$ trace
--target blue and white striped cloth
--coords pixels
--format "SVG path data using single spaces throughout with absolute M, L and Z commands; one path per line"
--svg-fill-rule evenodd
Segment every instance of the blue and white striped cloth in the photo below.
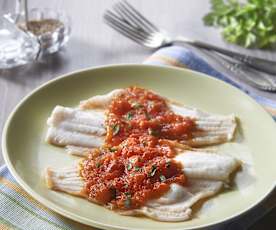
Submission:
M 82 225 L 59 215 L 45 207 L 25 192 L 11 175 L 6 166 L 0 167 L 0 230 L 14 229 L 33 230 L 97 230 L 95 228 Z M 238 85 L 235 81 L 212 68 L 209 64 L 189 50 L 182 47 L 168 47 L 160 50 L 153 54 L 145 63 L 151 64 L 176 66 L 190 69 L 202 72 L 230 83 L 240 88 L 250 95 L 266 108 L 272 115 L 276 115 L 276 103 L 264 97 L 247 90 L 245 86 Z M 238 230 L 242 230 L 246 229 L 272 209 L 276 203 L 276 190 L 267 200 L 241 217 L 231 222 L 222 224 L 211 228 L 208 230 L 228 230 L 233 229 Z

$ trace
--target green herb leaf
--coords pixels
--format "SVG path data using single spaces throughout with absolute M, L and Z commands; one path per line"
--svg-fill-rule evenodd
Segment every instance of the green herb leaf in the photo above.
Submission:
M 276 0 L 247 0 L 247 2 L 235 0 L 211 0 L 211 12 L 204 16 L 203 20 L 205 25 L 218 27 L 222 28 L 222 34 L 225 40 L 231 43 L 234 43 L 245 47 L 260 48 L 266 48 L 275 46 L 276 22 L 275 24 L 276 14 Z
M 133 114 L 130 112 L 129 111 L 126 115 L 126 119 L 129 120 L 131 120 L 133 118 Z
M 137 172 L 142 170 L 142 168 L 138 166 L 136 166 L 135 165 L 134 170 Z
M 150 120 L 152 118 L 149 113 L 145 112 L 145 116 L 147 120 Z
M 128 188 L 128 184 L 125 184 L 124 187 L 125 188 L 127 189 Z
M 125 199 L 124 204 L 126 208 L 130 208 L 131 206 L 131 197 L 129 194 L 126 198 L 126 201 Z
M 128 171 L 132 169 L 132 164 L 130 163 L 127 164 L 127 169 Z
M 158 137 L 160 134 L 159 130 L 154 129 L 150 128 L 148 130 L 148 134 L 153 136 Z
M 167 161 L 165 164 L 166 168 L 169 168 L 171 165 L 171 161 Z
M 135 102 L 132 104 L 132 108 L 137 109 L 144 107 L 143 106 L 143 105 L 137 102 Z
M 98 168 L 102 165 L 101 164 L 100 162 L 96 162 L 96 168 Z
M 161 182 L 162 182 L 166 181 L 166 177 L 164 175 L 160 175 L 159 177 Z
M 117 150 L 117 148 L 116 147 L 112 147 L 108 149 L 112 152 L 118 151 Z
M 110 191 L 112 199 L 116 199 L 117 193 L 116 189 L 112 187 L 111 186 Z
M 153 177 L 155 174 L 157 170 L 157 166 L 156 165 L 152 165 L 151 172 L 150 170 L 149 177 Z
M 119 133 L 120 129 L 120 125 L 118 124 L 113 125 L 111 126 L 112 130 L 112 132 L 113 136 L 115 136 Z

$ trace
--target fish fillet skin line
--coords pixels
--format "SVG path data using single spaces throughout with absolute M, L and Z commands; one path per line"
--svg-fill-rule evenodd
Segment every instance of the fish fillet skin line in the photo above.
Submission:
M 126 211 L 119 211 L 120 214 L 125 215 L 143 215 L 161 221 L 182 221 L 190 219 L 192 215 L 192 206 L 201 199 L 215 195 L 222 189 L 225 182 L 229 180 L 229 175 L 237 169 L 240 163 L 232 157 L 210 153 L 187 151 L 187 153 L 182 153 L 178 155 L 180 159 L 175 159 L 184 165 L 183 168 L 188 180 L 187 186 L 181 186 L 176 184 L 172 184 L 169 191 L 158 199 L 150 200 L 142 207 L 138 209 Z M 86 197 L 84 190 L 84 181 L 79 175 L 79 168 L 77 166 L 66 169 L 56 169 L 48 168 L 46 172 L 46 182 L 49 188 L 55 190 L 65 192 L 77 196 Z M 224 169 L 223 171 L 221 165 L 220 165 L 222 161 L 225 161 L 223 165 Z M 212 173 L 217 169 L 219 174 Z M 179 156 L 187 154 L 185 158 Z M 185 171 L 185 164 L 187 168 L 187 171 Z M 206 167 L 201 168 L 204 164 Z M 203 156 L 204 160 L 200 160 Z M 209 168 L 208 164 L 212 164 Z M 191 156 L 192 153 L 195 156 Z
M 106 132 L 105 127 L 105 117 L 103 111 L 83 111 L 77 108 L 71 108 L 59 106 L 56 106 L 47 121 L 49 127 L 46 136 L 46 142 L 56 145 L 61 146 L 65 146 L 70 145 L 83 147 L 94 148 L 100 147 L 103 145 Z
M 193 108 L 186 107 L 173 104 L 170 104 L 170 107 L 174 113 L 183 116 L 188 116 L 194 119 L 196 124 L 197 130 L 192 133 L 192 138 L 188 140 L 184 140 L 183 143 L 189 145 L 193 147 L 197 147 L 215 144 L 219 144 L 230 141 L 234 138 L 235 131 L 237 127 L 236 117 L 233 114 L 224 116 L 220 115 L 212 114 Z

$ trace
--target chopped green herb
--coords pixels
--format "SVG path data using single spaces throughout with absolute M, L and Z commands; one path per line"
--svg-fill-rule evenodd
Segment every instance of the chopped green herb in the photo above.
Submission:
M 132 163 L 135 163 L 136 159 L 137 158 L 131 158 L 128 160 Z
M 160 175 L 159 177 L 161 182 L 164 182 L 166 179 L 167 178 L 163 175 Z
M 140 104 L 141 103 L 135 102 L 132 104 L 132 107 L 135 109 L 141 108 L 144 106 Z
M 128 188 L 128 184 L 126 184 L 125 183 L 124 188 Z
M 131 196 L 129 195 L 127 195 L 126 200 L 125 199 L 124 204 L 126 208 L 130 208 L 131 206 Z
M 129 111 L 126 115 L 126 119 L 129 120 L 131 120 L 133 118 L 133 114 L 130 112 Z
M 134 166 L 136 167 L 134 168 L 136 172 L 143 170 L 142 169 L 142 168 L 138 166 Z
M 99 162 L 96 163 L 96 168 L 99 168 L 101 165 L 101 163 Z
M 117 150 L 117 148 L 116 147 L 112 147 L 108 149 L 112 152 L 118 151 Z
M 171 161 L 167 161 L 165 165 L 167 169 L 168 168 L 171 166 Z
M 130 163 L 127 164 L 127 169 L 128 171 L 132 169 L 132 164 Z
M 276 0 L 247 0 L 247 2 L 243 1 L 233 0 L 211 0 L 211 12 L 209 13 L 203 18 L 205 25 L 210 26 L 222 27 L 222 34 L 226 41 L 240 45 L 246 47 L 252 47 L 265 48 L 272 47 L 276 42 L 276 25 L 275 21 L 276 15 Z
M 149 176 L 152 177 L 154 176 L 157 170 L 157 166 L 156 165 L 152 165 L 151 172 L 150 170 Z
M 111 189 L 110 187 L 110 191 L 112 199 L 116 199 L 117 193 L 116 189 L 112 187 Z
M 150 116 L 150 113 L 149 115 L 146 111 L 145 114 L 145 116 L 147 120 L 149 120 L 153 117 Z
M 148 134 L 153 136 L 157 137 L 161 134 L 160 133 L 159 131 L 155 129 L 149 128 L 148 130 Z
M 111 126 L 112 130 L 112 132 L 113 136 L 117 135 L 119 133 L 120 129 L 120 125 L 118 124 L 113 125 Z
M 154 102 L 152 101 L 148 101 L 148 106 L 152 107 L 154 104 Z
M 130 124 L 129 125 L 128 123 L 127 128 L 129 131 L 132 127 L 132 125 Z

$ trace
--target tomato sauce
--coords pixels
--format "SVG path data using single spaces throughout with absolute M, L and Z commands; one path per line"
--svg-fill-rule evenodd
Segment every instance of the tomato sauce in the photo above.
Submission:
M 194 129 L 195 125 L 193 120 L 189 118 L 174 114 L 170 109 L 166 101 L 158 95 L 144 89 L 136 87 L 130 87 L 125 90 L 125 93 L 114 99 L 109 107 L 108 118 L 106 122 L 107 130 L 106 143 L 113 145 L 117 145 L 127 138 L 131 134 L 137 134 L 142 135 L 147 134 L 162 138 L 174 140 L 185 140 L 191 135 L 191 131 Z
M 126 89 L 123 94 L 113 99 L 111 104 L 108 109 L 106 123 L 107 129 L 106 142 L 104 147 L 92 151 L 87 159 L 83 161 L 81 173 L 86 183 L 86 189 L 90 200 L 107 206 L 112 209 L 120 209 L 124 210 L 129 209 L 138 208 L 144 205 L 149 199 L 158 198 L 168 190 L 171 183 L 177 183 L 185 186 L 186 179 L 181 165 L 172 158 L 176 155 L 174 146 L 170 140 L 180 140 L 188 138 L 194 128 L 194 122 L 190 119 L 174 114 L 169 108 L 165 100 L 152 92 L 136 87 L 131 87 Z

